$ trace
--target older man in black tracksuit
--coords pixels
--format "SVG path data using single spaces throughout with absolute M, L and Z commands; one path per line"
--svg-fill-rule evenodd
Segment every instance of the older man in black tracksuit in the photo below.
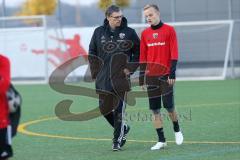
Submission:
M 135 31 L 127 26 L 127 19 L 123 17 L 122 12 L 118 6 L 112 5 L 106 11 L 106 18 L 104 21 L 104 25 L 96 28 L 93 34 L 89 47 L 89 59 L 92 78 L 96 80 L 96 91 L 99 95 L 99 104 L 100 110 L 106 119 L 114 129 L 113 145 L 112 147 L 113 151 L 118 151 L 125 144 L 126 140 L 126 136 L 130 129 L 130 128 L 123 120 L 124 113 L 125 107 L 126 93 L 130 90 L 130 83 L 129 78 L 130 74 L 134 72 L 138 68 L 139 54 L 139 39 Z M 129 62 L 136 62 L 130 64 Z

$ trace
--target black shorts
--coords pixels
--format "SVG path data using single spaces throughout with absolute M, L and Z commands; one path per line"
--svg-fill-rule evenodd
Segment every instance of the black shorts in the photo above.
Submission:
M 6 159 L 13 156 L 13 153 L 11 145 L 11 128 L 9 127 L 7 128 L 0 129 L 0 160 L 5 159 Z
M 167 78 L 166 76 L 164 77 L 146 77 L 146 81 L 148 94 L 149 100 L 149 107 L 152 111 L 153 110 L 161 109 L 163 102 L 163 107 L 167 109 L 170 113 L 171 112 L 174 110 L 174 91 L 172 86 L 169 86 L 168 82 L 167 84 Z

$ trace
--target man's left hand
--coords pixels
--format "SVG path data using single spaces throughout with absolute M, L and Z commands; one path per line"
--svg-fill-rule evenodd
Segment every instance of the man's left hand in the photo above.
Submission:
M 175 79 L 171 79 L 169 77 L 167 81 L 170 86 L 173 86 L 174 85 L 176 80 Z
M 127 77 L 128 75 L 129 77 L 130 73 L 129 69 L 125 68 L 123 71 Z

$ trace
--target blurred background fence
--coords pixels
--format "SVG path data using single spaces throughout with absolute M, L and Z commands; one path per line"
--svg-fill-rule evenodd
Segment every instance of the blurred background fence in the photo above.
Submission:
M 12 76 L 13 80 L 26 80 L 47 82 L 49 76 L 55 68 L 76 55 L 87 55 L 89 42 L 94 28 L 102 24 L 104 17 L 104 12 L 99 6 L 99 0 L 92 0 L 87 3 L 82 0 L 73 0 L 69 1 L 63 0 L 51 0 L 55 6 L 50 6 L 49 0 L 47 9 L 52 11 L 46 11 L 46 15 L 41 14 L 36 11 L 36 15 L 28 15 L 27 8 L 31 6 L 30 2 L 35 0 L 20 0 L 15 6 L 9 1 L 2 0 L 0 6 L 0 52 L 6 55 L 11 59 L 12 67 Z M 129 3 L 123 8 L 124 14 L 128 19 L 129 24 L 136 29 L 139 34 L 146 26 L 142 11 L 143 6 L 148 3 L 152 3 L 157 4 L 160 8 L 162 20 L 167 23 L 174 25 L 178 35 L 180 55 L 177 75 L 179 79 L 215 79 L 236 78 L 240 77 L 240 0 L 179 0 L 129 0 Z M 87 63 L 83 62 L 82 66 L 71 75 L 73 76 L 82 77 L 85 73 L 87 69 Z

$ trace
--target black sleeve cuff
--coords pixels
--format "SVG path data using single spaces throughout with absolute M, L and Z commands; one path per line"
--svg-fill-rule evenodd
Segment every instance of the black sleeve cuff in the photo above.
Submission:
M 171 65 L 169 78 L 172 79 L 176 79 L 176 72 L 177 62 L 179 61 L 175 60 L 171 60 Z
M 146 68 L 146 64 L 144 63 L 145 64 L 140 64 L 140 69 L 139 80 L 139 84 L 140 86 L 144 85 L 145 73 Z

